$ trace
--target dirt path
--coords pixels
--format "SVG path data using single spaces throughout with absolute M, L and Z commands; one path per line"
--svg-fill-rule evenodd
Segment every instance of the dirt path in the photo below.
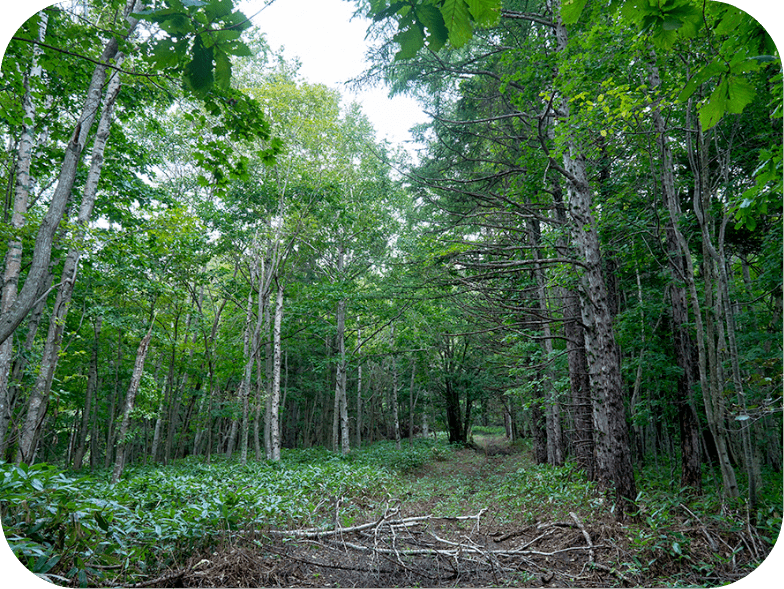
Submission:
M 363 511 L 352 524 L 307 531 L 268 531 L 254 539 L 245 538 L 207 554 L 194 555 L 186 566 L 146 586 L 189 587 L 578 587 L 658 586 L 672 584 L 715 586 L 742 578 L 744 565 L 733 560 L 709 572 L 695 573 L 691 560 L 634 545 L 634 534 L 643 539 L 649 530 L 642 525 L 617 523 L 608 509 L 590 509 L 602 498 L 568 469 L 534 465 L 528 453 L 500 438 L 475 436 L 475 447 L 446 452 L 412 473 L 399 477 L 394 488 L 387 488 L 384 495 L 363 497 Z M 712 553 L 705 539 L 707 532 L 685 524 L 676 530 L 695 558 L 708 559 Z M 738 544 L 738 539 L 727 536 L 726 546 Z M 719 538 L 721 530 L 711 530 L 712 537 Z M 649 563 L 643 570 L 634 562 Z M 340 500 L 333 508 L 340 514 Z M 573 495 L 585 488 L 585 496 Z
M 406 476 L 399 489 L 388 489 L 382 512 L 367 513 L 363 526 L 345 527 L 340 530 L 292 534 L 284 541 L 283 537 L 241 542 L 211 554 L 195 556 L 186 571 L 159 586 L 202 587 L 220 586 L 379 587 L 403 587 L 594 586 L 611 586 L 619 583 L 618 577 L 603 572 L 596 559 L 598 532 L 584 525 L 578 517 L 564 521 L 533 521 L 529 513 L 509 514 L 505 506 L 488 503 L 495 482 L 529 464 L 530 458 L 500 439 L 475 437 L 476 447 L 453 451 Z M 585 572 L 591 561 L 600 568 Z

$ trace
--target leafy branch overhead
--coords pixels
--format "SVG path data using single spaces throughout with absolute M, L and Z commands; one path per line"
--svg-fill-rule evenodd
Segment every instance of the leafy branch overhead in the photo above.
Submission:
M 231 56 L 244 57 L 251 55 L 251 50 L 240 38 L 243 31 L 251 27 L 251 22 L 242 12 L 234 11 L 233 0 L 165 0 L 165 8 L 143 10 L 133 15 L 140 19 L 155 23 L 170 36 L 161 38 L 152 38 L 149 42 L 153 64 L 163 70 L 180 70 L 184 87 L 199 98 L 204 98 L 213 87 L 222 90 L 228 90 L 231 78 Z
M 689 41 L 703 34 L 715 37 L 720 43 L 715 54 L 693 76 L 677 98 L 685 102 L 705 83 L 715 81 L 715 89 L 698 104 L 701 129 L 707 130 L 714 126 L 727 114 L 740 114 L 755 98 L 755 89 L 743 76 L 777 60 L 775 46 L 761 25 L 733 6 L 712 2 L 704 3 L 691 0 L 610 0 L 609 11 L 621 17 L 621 22 L 636 26 L 642 34 L 647 34 L 655 50 L 670 52 L 678 42 Z M 496 25 L 504 14 L 520 16 L 516 13 L 502 13 L 500 0 L 371 0 L 369 14 L 376 22 L 391 18 L 397 21 L 398 31 L 393 40 L 401 46 L 395 59 L 412 59 L 424 46 L 433 51 L 438 51 L 448 43 L 458 49 L 470 41 L 475 30 Z M 584 15 L 588 0 L 561 0 L 560 21 L 569 26 L 595 18 Z
M 387 0 L 371 0 L 370 13 L 377 22 L 394 16 L 398 24 L 398 32 L 393 39 L 402 46 L 395 59 L 409 59 L 425 46 L 434 51 L 438 51 L 448 42 L 457 49 L 472 39 L 474 29 L 493 26 L 498 23 L 501 13 L 501 0 L 411 0 L 391 2 Z

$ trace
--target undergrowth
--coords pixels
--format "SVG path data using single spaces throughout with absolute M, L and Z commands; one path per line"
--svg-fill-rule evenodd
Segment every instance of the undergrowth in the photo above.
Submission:
M 101 471 L 86 476 L 61 470 L 49 464 L 17 465 L 0 462 L 0 512 L 5 535 L 15 555 L 36 575 L 56 583 L 76 586 L 134 583 L 187 560 L 193 554 L 232 542 L 238 537 L 257 537 L 269 530 L 333 525 L 337 514 L 343 527 L 378 517 L 389 499 L 401 499 L 415 509 L 432 510 L 433 515 L 465 515 L 492 506 L 497 523 L 514 527 L 545 521 L 569 520 L 569 511 L 576 511 L 585 522 L 614 521 L 611 507 L 599 489 L 572 463 L 559 468 L 534 464 L 525 442 L 510 447 L 514 454 L 497 457 L 431 439 L 377 442 L 345 456 L 322 448 L 284 450 L 281 462 L 251 462 L 246 465 L 221 457 L 208 464 L 193 456 L 166 466 L 129 466 L 118 485 L 109 485 L 111 472 Z M 665 466 L 653 465 L 638 473 L 637 517 L 606 540 L 628 556 L 611 563 L 635 579 L 657 579 L 669 586 L 692 583 L 696 578 L 720 583 L 736 557 L 752 568 L 755 560 L 731 550 L 705 551 L 702 527 L 717 539 L 744 532 L 749 514 L 743 500 L 723 501 L 715 473 L 706 469 L 704 494 L 697 496 L 679 488 Z M 770 546 L 781 529 L 781 475 L 764 472 L 766 481 L 756 513 L 757 535 Z
M 77 476 L 45 463 L 29 466 L 0 463 L 0 507 L 5 535 L 14 554 L 35 574 L 50 581 L 82 586 L 120 577 L 126 580 L 148 576 L 200 550 L 217 545 L 237 535 L 254 536 L 269 529 L 318 526 L 334 520 L 334 505 L 340 499 L 343 525 L 349 525 L 367 504 L 362 500 L 383 492 L 397 472 L 407 472 L 446 451 L 445 447 L 429 440 L 417 440 L 412 444 L 378 443 L 344 457 L 322 448 L 284 451 L 281 462 L 250 462 L 244 466 L 232 460 L 219 459 L 208 465 L 197 458 L 185 458 L 165 468 L 157 466 L 129 466 L 116 486 L 109 485 L 110 472 L 104 470 L 88 476 Z

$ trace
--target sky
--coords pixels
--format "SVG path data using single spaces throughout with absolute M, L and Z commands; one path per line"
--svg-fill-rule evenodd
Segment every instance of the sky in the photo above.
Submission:
M 348 0 L 276 0 L 251 20 L 264 33 L 273 51 L 283 46 L 286 57 L 301 59 L 301 75 L 310 83 L 321 83 L 340 91 L 346 101 L 358 101 L 375 128 L 379 139 L 388 138 L 392 144 L 407 143 L 412 138 L 408 132 L 411 127 L 428 119 L 419 106 L 411 97 L 400 96 L 390 99 L 386 87 L 370 88 L 354 94 L 343 83 L 364 72 L 365 37 L 368 21 L 360 17 L 352 18 L 356 5 Z M 267 0 L 243 0 L 240 8 L 249 17 L 257 13 L 265 4 Z

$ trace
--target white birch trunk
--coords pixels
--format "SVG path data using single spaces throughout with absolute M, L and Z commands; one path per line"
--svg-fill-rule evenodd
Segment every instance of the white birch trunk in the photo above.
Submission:
M 81 114 L 67 146 L 57 183 L 48 209 L 40 224 L 37 234 L 27 277 L 15 300 L 7 311 L 0 313 L 0 343 L 4 342 L 16 329 L 36 302 L 41 283 L 45 280 L 51 258 L 54 235 L 63 217 L 75 182 L 77 169 L 82 159 L 82 153 L 96 116 L 100 109 L 102 92 L 105 85 L 108 67 L 100 65 L 95 67 Z M 132 33 L 138 23 L 138 19 L 131 17 L 131 13 L 140 9 L 139 0 L 127 0 L 124 14 L 128 29 L 128 36 Z M 107 43 L 99 59 L 103 63 L 108 63 L 118 55 L 119 41 L 114 36 Z
M 31 461 L 45 413 L 52 382 L 59 357 L 61 341 L 78 271 L 78 265 L 81 251 L 76 247 L 71 247 L 68 252 L 62 272 L 60 285 L 50 319 L 49 329 L 36 382 L 29 398 L 27 412 L 20 437 L 17 454 L 15 459 L 16 463 Z M 101 173 L 105 148 L 108 140 L 115 101 L 120 90 L 119 75 L 114 75 L 109 82 L 93 146 L 91 163 L 77 220 L 77 230 L 74 242 L 81 243 L 95 204 L 98 183 Z M 123 58 L 121 54 L 117 58 L 118 63 L 122 64 Z
M 276 305 L 275 309 L 273 333 L 273 366 L 270 420 L 271 459 L 278 462 L 280 458 L 281 445 L 279 423 L 279 409 L 281 382 L 281 330 L 283 311 L 284 290 L 282 283 L 278 283 L 277 288 Z
M 131 380 L 126 396 L 121 424 L 116 439 L 116 446 L 115 462 L 111 482 L 113 485 L 118 482 L 124 469 L 127 446 L 127 442 L 126 437 L 128 432 L 130 421 L 130 415 L 134 407 L 135 399 L 144 371 L 144 365 L 152 335 L 154 320 L 153 315 L 148 332 L 142 339 L 138 348 L 133 372 Z
M 20 233 L 25 224 L 31 183 L 30 171 L 33 151 L 35 147 L 35 127 L 36 109 L 32 97 L 31 88 L 42 75 L 42 68 L 37 61 L 43 51 L 39 45 L 34 45 L 32 60 L 29 71 L 25 78 L 25 95 L 23 100 L 24 122 L 17 150 L 16 181 L 14 204 L 11 220 L 11 227 L 14 233 L 8 243 L 3 280 L 0 313 L 7 313 L 17 296 L 23 249 L 23 243 Z M 3 440 L 5 440 L 13 409 L 9 388 L 9 374 L 13 353 L 13 340 L 9 337 L 0 344 L 0 446 L 4 446 Z M 41 42 L 45 40 L 48 17 L 47 12 L 41 11 L 38 37 Z

